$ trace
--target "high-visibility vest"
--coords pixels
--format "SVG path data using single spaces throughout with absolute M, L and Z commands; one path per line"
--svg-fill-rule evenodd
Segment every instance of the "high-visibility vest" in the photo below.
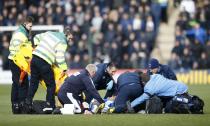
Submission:
M 65 52 L 67 48 L 67 40 L 65 35 L 63 34 L 65 33 L 57 32 L 44 32 L 46 33 L 39 34 L 34 37 L 34 41 L 37 46 L 33 52 L 33 55 L 35 55 L 41 58 L 51 65 L 55 64 L 60 68 L 63 70 L 65 70 L 67 69 L 67 65 L 65 59 Z
M 28 33 L 23 25 L 20 25 L 18 29 L 13 33 L 12 38 L 10 42 L 10 44 L 9 49 L 10 53 L 8 57 L 8 59 L 13 60 L 14 55 L 19 51 L 21 43 L 30 43 L 30 41 L 28 39 Z

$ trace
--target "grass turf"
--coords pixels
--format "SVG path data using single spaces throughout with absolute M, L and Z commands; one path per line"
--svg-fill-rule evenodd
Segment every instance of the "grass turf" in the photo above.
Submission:
M 204 110 L 205 114 L 201 115 L 179 114 L 149 114 L 151 115 L 143 114 L 122 114 L 100 115 L 13 115 L 11 112 L 10 98 L 10 94 L 11 86 L 9 85 L 0 85 L 0 126 L 8 126 L 12 125 L 27 126 L 31 126 L 35 125 L 44 126 L 48 125 L 51 126 L 65 125 L 78 126 L 82 125 L 89 126 L 97 125 L 116 126 L 116 125 L 125 126 L 131 125 L 133 126 L 138 125 L 142 125 L 147 126 L 145 125 L 164 126 L 166 125 L 171 126 L 210 126 L 210 85 L 203 85 L 189 86 L 189 91 L 191 94 L 195 94 L 199 96 L 204 100 L 205 104 Z M 41 87 L 36 94 L 35 99 L 45 99 L 45 92 Z

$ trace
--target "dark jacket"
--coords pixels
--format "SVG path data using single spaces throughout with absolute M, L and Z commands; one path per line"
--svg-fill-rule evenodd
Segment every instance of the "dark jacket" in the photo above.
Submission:
M 158 74 L 160 74 L 169 79 L 176 80 L 177 80 L 177 79 L 176 75 L 173 71 L 168 65 L 164 65 L 160 64 L 160 71 L 159 69 Z
M 159 74 L 160 74 L 169 79 L 173 80 L 177 80 L 177 79 L 176 75 L 173 71 L 168 65 L 164 65 L 160 64 L 160 68 L 158 72 L 156 73 Z M 149 70 L 149 74 L 152 75 L 152 74 Z
M 99 103 L 103 103 L 104 102 L 102 98 L 101 98 L 94 85 L 88 71 L 87 70 L 83 70 L 79 72 L 78 72 L 73 75 L 72 75 L 66 79 L 64 83 L 61 87 L 59 91 L 71 92 L 72 93 L 75 95 L 79 95 L 80 94 L 84 91 L 87 91 L 92 97 L 92 98 L 96 99 Z
M 107 64 L 109 63 L 102 63 L 97 65 L 97 70 L 96 74 L 93 78 L 93 81 L 97 90 L 106 89 L 106 85 L 110 80 L 111 82 L 112 78 L 108 73 L 106 69 L 107 69 Z
M 132 84 L 136 84 L 141 85 L 142 89 L 143 92 L 142 82 L 138 74 L 139 73 L 133 72 L 126 72 L 122 74 L 118 77 L 117 81 L 118 87 L 119 89 L 125 85 Z

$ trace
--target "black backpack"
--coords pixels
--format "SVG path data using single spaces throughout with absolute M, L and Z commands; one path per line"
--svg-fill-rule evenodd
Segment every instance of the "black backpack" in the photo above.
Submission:
M 32 114 L 51 114 L 53 112 L 53 108 L 51 107 L 50 106 L 46 101 L 39 100 L 35 100 L 33 101 L 32 110 Z
M 160 98 L 156 96 L 152 96 L 151 98 L 146 101 L 146 107 L 145 112 L 148 114 L 161 114 L 162 112 L 163 107 L 163 103 L 162 103 Z
M 191 113 L 194 114 L 203 114 L 204 113 L 203 110 L 204 105 L 204 101 L 197 96 L 194 95 L 191 99 L 189 104 Z
M 203 110 L 204 104 L 203 100 L 199 98 L 200 97 L 193 95 L 185 94 L 183 95 L 177 95 L 170 101 L 166 104 L 165 111 L 166 113 L 170 113 L 185 114 L 203 114 Z

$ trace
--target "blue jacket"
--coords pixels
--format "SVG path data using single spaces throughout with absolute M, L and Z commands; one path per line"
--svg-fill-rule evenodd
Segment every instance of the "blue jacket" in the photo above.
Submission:
M 158 72 L 156 73 L 162 75 L 167 78 L 173 80 L 177 80 L 177 79 L 176 75 L 173 71 L 168 65 L 164 65 L 160 64 L 160 68 Z M 149 75 L 153 75 L 152 74 L 149 70 Z
M 150 76 L 150 79 L 146 84 L 144 88 L 144 92 L 141 96 L 137 98 L 131 103 L 131 107 L 133 107 L 137 106 L 137 105 L 142 103 L 148 99 L 153 95 L 160 96 L 170 96 L 172 97 L 176 95 L 177 94 L 183 94 L 187 92 L 188 88 L 186 85 L 180 82 L 166 78 L 163 76 L 159 74 L 154 74 Z
M 92 98 L 96 99 L 99 103 L 103 103 L 104 102 L 102 98 L 100 96 L 94 85 L 92 80 L 90 76 L 88 71 L 87 70 L 83 70 L 79 72 L 78 72 L 73 75 L 72 75 L 66 79 L 64 83 L 61 87 L 59 91 L 70 92 L 76 95 L 78 95 L 82 93 L 83 91 L 87 91 L 92 97 Z
M 198 28 L 200 29 L 195 29 L 187 30 L 186 33 L 188 35 L 194 35 L 197 40 L 202 44 L 204 45 L 206 41 L 207 37 L 206 32 L 203 28 Z
M 139 73 L 133 72 L 126 72 L 122 74 L 118 77 L 117 82 L 119 88 L 120 88 L 125 85 L 132 84 L 137 84 L 142 85 L 141 82 L 141 80 L 138 74 Z
M 104 87 L 104 90 L 106 88 L 106 84 L 110 81 L 112 80 L 112 78 L 108 73 L 106 69 L 107 69 L 107 64 L 109 63 L 102 63 L 97 65 L 97 70 L 96 74 L 93 78 L 93 81 L 95 85 L 96 89 L 98 89 L 100 87 Z

